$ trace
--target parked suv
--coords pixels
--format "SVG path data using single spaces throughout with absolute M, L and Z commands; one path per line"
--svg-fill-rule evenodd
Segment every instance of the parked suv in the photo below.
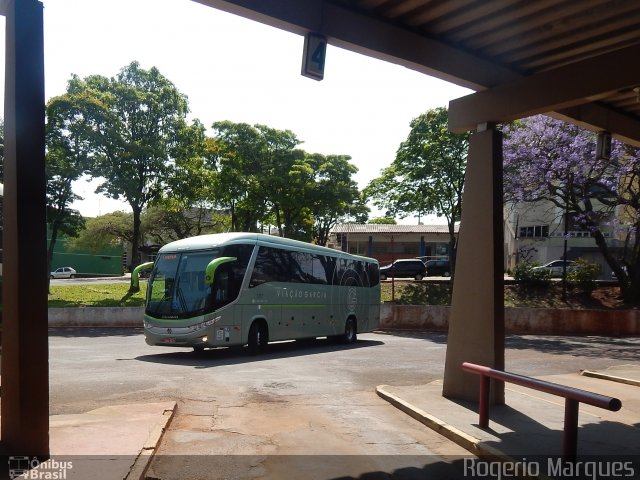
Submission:
M 380 268 L 380 279 L 384 280 L 390 277 L 414 278 L 416 280 L 420 280 L 426 276 L 426 269 L 424 263 L 418 259 L 400 259 L 391 264 Z
M 430 260 L 425 263 L 427 276 L 451 276 L 451 271 L 450 264 L 449 260 Z

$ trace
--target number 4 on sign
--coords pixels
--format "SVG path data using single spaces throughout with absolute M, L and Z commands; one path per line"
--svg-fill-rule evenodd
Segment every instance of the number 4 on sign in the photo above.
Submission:
M 301 75 L 318 80 L 322 80 L 324 75 L 324 70 L 327 42 L 326 37 L 318 34 L 308 33 L 305 37 L 303 57 L 302 68 Z

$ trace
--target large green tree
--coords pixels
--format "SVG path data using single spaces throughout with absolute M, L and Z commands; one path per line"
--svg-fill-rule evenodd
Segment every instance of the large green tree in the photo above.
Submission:
M 110 246 L 133 242 L 133 225 L 131 212 L 118 211 L 92 218 L 88 218 L 84 229 L 80 231 L 78 236 L 70 240 L 68 243 L 69 248 L 76 250 L 83 250 L 90 251 L 94 253 Z
M 263 189 L 264 149 L 264 142 L 258 129 L 245 123 L 234 123 L 229 121 L 215 122 L 213 126 L 217 147 L 214 157 L 216 202 L 224 209 L 228 210 L 231 215 L 231 230 L 236 231 L 257 231 L 259 222 L 267 215 L 267 207 L 265 193 Z
M 368 218 L 369 209 L 361 195 L 353 177 L 358 171 L 357 167 L 350 162 L 351 157 L 344 155 L 329 155 L 313 154 L 308 157 L 310 167 L 314 173 L 312 186 L 309 192 L 310 196 L 310 204 L 313 216 L 313 240 L 320 245 L 326 245 L 331 230 L 337 223 L 346 219 L 356 219 L 357 222 L 362 223 Z
M 143 212 L 141 225 L 145 240 L 161 245 L 177 240 L 203 234 L 229 231 L 230 221 L 229 215 L 202 205 L 195 205 L 189 209 L 169 208 L 160 204 L 148 208 Z
M 229 216 L 216 207 L 216 173 L 213 162 L 217 146 L 216 140 L 206 137 L 204 127 L 197 121 L 192 125 L 185 127 L 180 133 L 181 138 L 178 144 L 171 173 L 166 179 L 166 185 L 161 197 L 146 208 L 142 216 L 142 225 L 148 240 L 159 244 L 201 234 L 229 230 Z
M 366 223 L 371 224 L 378 224 L 382 225 L 383 224 L 396 225 L 397 221 L 393 218 L 385 217 L 377 217 L 372 219 L 371 219 Z
M 453 134 L 448 131 L 448 112 L 446 108 L 437 108 L 428 111 L 412 121 L 410 132 L 406 140 L 402 142 L 391 165 L 383 170 L 381 176 L 373 180 L 367 187 L 365 192 L 375 205 L 387 210 L 387 216 L 392 217 L 396 216 L 405 217 L 411 214 L 434 214 L 445 217 L 448 226 L 452 264 L 455 262 L 455 247 L 456 243 L 454 231 L 455 223 L 461 220 L 462 210 L 462 198 L 469 140 L 469 134 Z
M 95 75 L 81 79 L 75 75 L 69 83 L 68 93 L 80 96 L 85 95 L 96 99 L 102 108 L 94 118 L 94 134 L 92 139 L 94 150 L 94 163 L 89 174 L 102 180 L 97 191 L 115 199 L 123 199 L 131 206 L 133 227 L 131 268 L 139 263 L 138 251 L 141 237 L 141 215 L 145 207 L 160 198 L 174 164 L 175 157 L 184 149 L 180 142 L 192 140 L 194 135 L 185 134 L 184 130 L 190 128 L 186 120 L 188 109 L 187 99 L 175 86 L 155 68 L 144 71 L 137 62 L 133 62 L 121 70 L 117 76 L 112 78 Z
M 262 224 L 276 225 L 280 236 L 325 244 L 329 231 L 337 221 L 350 215 L 365 221 L 368 211 L 352 178 L 357 171 L 347 155 L 333 155 L 309 154 L 296 147 L 302 142 L 290 130 L 278 130 L 262 125 L 251 125 L 226 121 L 213 124 L 216 146 L 211 165 L 216 170 L 215 191 L 219 207 L 228 210 L 231 215 L 231 230 L 257 231 Z
M 311 241 L 311 227 L 313 223 L 308 201 L 308 192 L 313 185 L 313 170 L 307 161 L 305 152 L 296 148 L 301 142 L 290 130 L 278 130 L 260 125 L 255 126 L 260 133 L 263 170 L 259 180 L 261 188 L 265 195 L 268 217 L 277 228 L 280 236 L 307 241 Z
M 84 174 L 91 166 L 93 123 L 91 119 L 102 108 L 90 97 L 65 94 L 51 99 L 46 106 L 47 123 L 46 127 L 47 221 L 50 232 L 47 258 L 50 266 L 59 233 L 74 238 L 84 226 L 84 219 L 77 210 L 70 208 L 73 202 L 81 198 L 72 191 L 72 184 Z
M 262 125 L 251 126 L 247 124 L 226 121 L 213 123 L 217 145 L 214 159 L 216 172 L 216 194 L 219 205 L 231 213 L 231 228 L 235 231 L 258 231 L 258 225 L 271 219 L 279 229 L 281 236 L 290 236 L 293 224 L 299 220 L 299 208 L 305 206 L 299 195 L 308 183 L 308 179 L 311 174 L 305 166 L 303 152 L 296 150 L 296 146 L 300 143 L 295 134 L 287 130 L 278 130 Z

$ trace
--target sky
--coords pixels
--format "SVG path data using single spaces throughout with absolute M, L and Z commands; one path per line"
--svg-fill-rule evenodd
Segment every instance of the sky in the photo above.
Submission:
M 208 129 L 215 121 L 227 120 L 291 130 L 303 142 L 299 147 L 310 153 L 349 155 L 359 171 L 355 178 L 362 189 L 394 160 L 397 147 L 408 137 L 411 120 L 430 109 L 448 105 L 449 100 L 468 94 L 468 90 L 405 68 L 331 46 L 330 39 L 326 55 L 324 80 L 318 81 L 300 75 L 303 49 L 303 37 L 186 0 L 42 0 L 44 7 L 45 51 L 45 99 L 63 94 L 72 73 L 83 77 L 95 74 L 112 77 L 123 67 L 136 59 L 145 70 L 154 66 L 189 98 L 190 117 L 199 119 Z M 72 205 L 86 216 L 95 216 L 117 210 L 131 211 L 128 205 L 93 193 L 98 183 L 81 180 L 73 188 L 85 200 Z M 417 223 L 417 219 L 407 219 L 401 223 Z M 446 223 L 432 217 L 430 223 Z M 381 212 L 374 211 L 371 216 L 382 216 Z

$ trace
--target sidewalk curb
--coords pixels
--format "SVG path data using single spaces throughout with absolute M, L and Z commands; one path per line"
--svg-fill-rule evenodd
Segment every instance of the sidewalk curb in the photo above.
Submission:
M 581 370 L 579 375 L 595 378 L 626 384 L 638 387 L 640 387 L 640 380 L 631 379 L 629 378 L 612 375 L 594 371 L 585 370 Z
M 378 395 L 405 413 L 438 433 L 464 448 L 473 454 L 484 459 L 490 459 L 498 461 L 511 461 L 510 457 L 507 456 L 498 450 L 481 444 L 481 440 L 468 434 L 403 400 L 385 389 L 386 385 L 381 385 L 375 388 Z
M 455 427 L 401 399 L 397 396 L 385 390 L 386 385 L 381 385 L 376 387 L 376 394 L 416 420 L 467 450 L 474 455 L 483 460 L 491 462 L 512 463 L 517 463 L 517 461 L 503 452 L 493 447 L 486 445 L 479 439 L 462 431 Z M 534 477 L 524 475 L 520 475 L 516 478 L 534 478 L 542 480 L 552 480 L 545 475 L 541 475 Z
M 174 416 L 178 404 L 174 401 L 172 408 L 166 409 L 163 413 L 162 418 L 154 427 L 150 432 L 148 437 L 138 456 L 126 477 L 125 480 L 144 480 L 147 471 L 151 461 L 157 450 L 164 434 L 168 428 Z

